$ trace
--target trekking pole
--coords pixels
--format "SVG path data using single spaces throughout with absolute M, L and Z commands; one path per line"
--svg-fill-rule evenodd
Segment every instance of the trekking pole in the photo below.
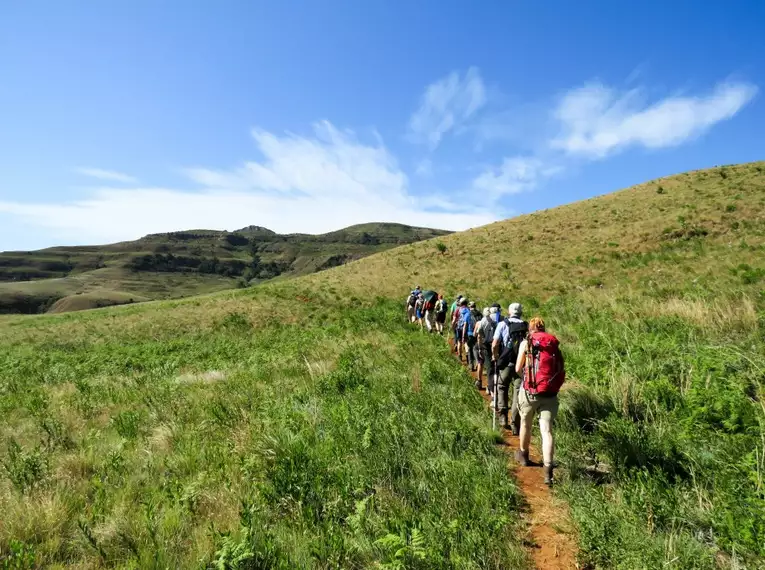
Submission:
M 497 376 L 497 366 L 496 361 L 493 362 L 494 380 L 493 402 L 492 419 L 492 431 L 496 430 L 496 421 L 497 415 L 496 411 L 497 403 L 497 393 L 498 389 Z

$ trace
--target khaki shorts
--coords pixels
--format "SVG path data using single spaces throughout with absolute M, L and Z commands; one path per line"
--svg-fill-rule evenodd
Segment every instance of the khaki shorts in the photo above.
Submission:
M 532 424 L 534 413 L 538 413 L 540 420 L 554 421 L 557 415 L 559 406 L 559 400 L 557 395 L 553 396 L 543 396 L 528 394 L 528 392 L 521 387 L 518 398 L 518 406 L 521 419 L 528 427 Z

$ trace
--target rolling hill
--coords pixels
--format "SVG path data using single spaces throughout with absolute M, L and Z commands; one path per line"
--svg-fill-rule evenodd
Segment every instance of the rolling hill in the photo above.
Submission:
M 553 209 L 540 211 L 444 237 L 438 241 L 448 248 L 442 253 L 433 240 L 412 244 L 309 278 L 315 284 L 340 285 L 387 296 L 397 295 L 414 281 L 427 282 L 431 287 L 452 292 L 466 292 L 484 299 L 522 294 L 546 297 L 602 287 L 610 291 L 684 288 L 691 285 L 702 291 L 707 283 L 722 281 L 730 285 L 760 282 L 765 275 L 762 250 L 765 243 L 765 163 L 761 162 L 685 173 L 648 182 L 621 191 Z
M 765 162 L 683 173 L 593 199 L 378 253 L 322 272 L 213 295 L 59 315 L 0 317 L 0 553 L 13 552 L 12 563 L 52 567 L 368 568 L 526 568 L 531 566 L 524 501 L 508 470 L 482 399 L 441 338 L 420 333 L 403 323 L 403 299 L 414 281 L 453 297 L 460 292 L 482 303 L 522 301 L 527 316 L 542 315 L 563 344 L 568 378 L 555 428 L 559 481 L 554 489 L 562 517 L 569 511 L 581 568 L 765 568 L 765 254 Z
M 321 235 L 293 234 L 281 235 L 265 228 L 252 226 L 232 232 L 197 230 L 149 235 L 139 240 L 100 246 L 56 247 L 38 251 L 0 253 L 0 312 L 40 313 L 54 306 L 56 311 L 82 309 L 154 299 L 173 298 L 217 291 L 276 278 L 292 277 L 326 269 L 399 245 L 443 235 L 449 232 L 389 223 L 371 223 L 358 225 Z

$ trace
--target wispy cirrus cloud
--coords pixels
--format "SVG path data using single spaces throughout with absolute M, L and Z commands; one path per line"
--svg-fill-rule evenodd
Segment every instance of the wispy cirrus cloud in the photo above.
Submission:
M 672 96 L 650 103 L 646 103 L 641 88 L 623 92 L 596 82 L 569 91 L 561 98 L 552 115 L 560 127 L 560 133 L 550 142 L 550 146 L 567 154 L 592 159 L 600 159 L 632 146 L 641 146 L 653 149 L 677 146 L 702 134 L 719 122 L 729 119 L 738 113 L 757 93 L 757 87 L 750 83 L 719 83 L 711 92 L 702 95 Z
M 76 172 L 82 175 L 106 181 L 125 183 L 129 184 L 139 182 L 136 178 L 120 172 L 95 168 L 80 167 L 75 169 Z
M 472 181 L 472 190 L 479 192 L 488 199 L 495 201 L 504 196 L 533 190 L 542 181 L 559 172 L 561 168 L 537 157 L 531 156 L 514 156 L 505 158 L 498 167 L 489 167 Z
M 471 118 L 487 101 L 486 89 L 477 67 L 470 67 L 463 76 L 455 70 L 445 77 L 429 85 L 422 96 L 419 107 L 409 119 L 409 136 L 412 141 L 425 144 L 432 150 L 436 148 L 447 133 L 459 127 Z
M 472 189 L 496 200 L 503 196 L 532 190 L 549 178 L 562 172 L 573 163 L 603 159 L 631 147 L 656 149 L 677 146 L 693 140 L 717 124 L 734 116 L 757 94 L 757 87 L 749 83 L 719 83 L 707 94 L 666 97 L 653 102 L 646 102 L 643 87 L 623 91 L 596 82 L 568 90 L 546 113 L 525 114 L 509 109 L 475 123 L 472 128 L 481 143 L 503 140 L 510 142 L 536 140 L 538 148 L 527 155 L 510 155 L 497 166 L 488 167 L 472 182 Z
M 86 199 L 62 203 L 0 202 L 0 213 L 10 214 L 30 225 L 49 229 L 58 239 L 85 241 L 115 241 L 133 239 L 149 233 L 198 228 L 236 229 L 252 224 L 265 226 L 280 232 L 320 233 L 363 222 L 386 221 L 458 230 L 488 223 L 496 216 L 479 208 L 452 209 L 447 201 L 436 206 L 410 193 L 408 178 L 388 149 L 379 142 L 373 145 L 362 142 L 352 132 L 339 130 L 327 121 L 315 124 L 313 136 L 281 135 L 258 129 L 251 131 L 254 141 L 263 158 L 231 169 L 192 168 L 186 171 L 191 187 L 182 189 L 145 187 L 122 188 L 96 187 Z

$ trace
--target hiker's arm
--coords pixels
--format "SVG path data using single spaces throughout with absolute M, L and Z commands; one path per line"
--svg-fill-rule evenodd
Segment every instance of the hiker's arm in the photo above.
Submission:
M 519 376 L 522 374 L 525 363 L 527 342 L 526 339 L 520 343 L 517 360 L 515 368 L 516 372 Z
M 499 356 L 499 350 L 501 342 L 501 335 L 500 326 L 498 325 L 495 330 L 492 341 L 492 360 L 496 360 Z

